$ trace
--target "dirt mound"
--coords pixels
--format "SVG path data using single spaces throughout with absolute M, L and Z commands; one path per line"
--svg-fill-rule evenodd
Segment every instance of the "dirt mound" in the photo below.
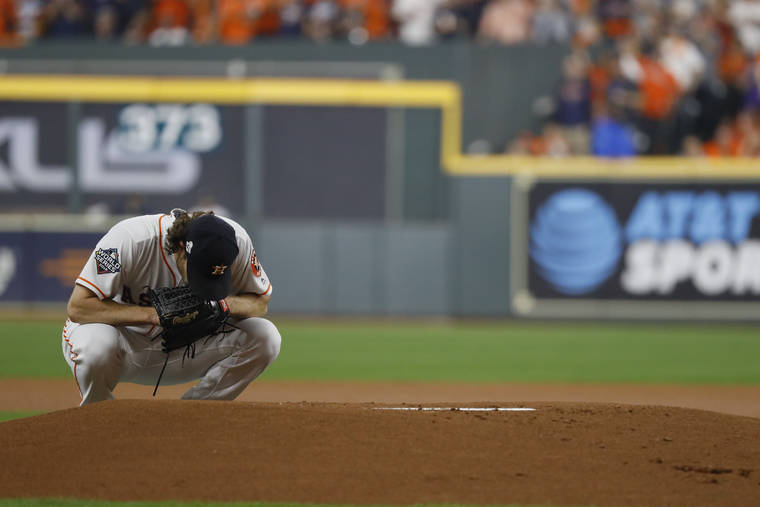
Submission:
M 121 400 L 0 423 L 0 497 L 69 497 L 120 500 L 155 500 L 278 501 L 373 504 L 440 503 L 507 504 L 684 505 L 760 505 L 760 419 L 694 410 L 646 406 L 558 403 L 527 404 L 537 411 L 511 412 L 446 410 L 436 411 L 377 410 L 381 405 L 353 404 L 208 402 Z M 483 402 L 468 407 L 494 406 Z

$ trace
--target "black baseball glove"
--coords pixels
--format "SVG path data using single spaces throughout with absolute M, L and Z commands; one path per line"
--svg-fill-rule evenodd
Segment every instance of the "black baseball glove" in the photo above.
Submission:
M 210 301 L 204 300 L 193 294 L 189 287 L 166 287 L 155 290 L 150 289 L 149 294 L 152 303 L 157 312 L 163 330 L 158 336 L 162 338 L 163 352 L 168 352 L 188 346 L 203 338 L 216 334 L 222 331 L 229 317 L 229 309 L 225 301 Z
M 182 361 L 187 357 L 195 357 L 195 345 L 197 341 L 225 331 L 225 327 L 230 315 L 229 308 L 225 300 L 215 301 L 204 300 L 193 294 L 190 288 L 185 286 L 160 288 L 155 290 L 149 289 L 148 294 L 157 313 L 163 330 L 153 339 L 161 337 L 162 343 L 162 350 L 167 353 L 167 362 L 169 352 L 185 347 L 185 354 Z M 156 384 L 156 391 L 166 365 L 166 361 Z

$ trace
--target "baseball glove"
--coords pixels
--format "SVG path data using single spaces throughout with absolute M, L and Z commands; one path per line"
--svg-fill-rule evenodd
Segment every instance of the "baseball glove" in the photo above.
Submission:
M 156 385 L 155 393 L 159 384 L 168 360 L 168 354 L 174 350 L 185 348 L 183 359 L 195 356 L 195 345 L 198 340 L 209 337 L 224 331 L 230 314 L 228 305 L 224 300 L 216 301 L 204 300 L 193 294 L 188 286 L 159 288 L 155 290 L 149 289 L 148 294 L 157 313 L 163 330 L 153 339 L 161 337 L 162 343 L 162 350 L 167 353 L 167 357 Z

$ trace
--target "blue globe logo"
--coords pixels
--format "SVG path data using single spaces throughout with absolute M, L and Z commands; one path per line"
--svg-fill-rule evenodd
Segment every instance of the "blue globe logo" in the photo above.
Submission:
M 537 266 L 539 275 L 561 294 L 580 295 L 593 291 L 606 281 L 616 270 L 622 253 L 622 232 L 613 208 L 596 193 L 582 188 L 572 188 L 555 193 L 538 208 L 530 230 L 530 255 Z

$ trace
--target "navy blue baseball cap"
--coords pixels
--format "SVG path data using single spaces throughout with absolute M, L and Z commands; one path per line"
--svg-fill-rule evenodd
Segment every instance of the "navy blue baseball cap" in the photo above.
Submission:
M 204 299 L 219 300 L 229 295 L 231 283 L 231 267 L 239 252 L 235 232 L 232 226 L 222 219 L 210 214 L 199 217 L 188 224 L 185 240 L 185 250 L 187 257 L 187 273 L 189 286 L 196 295 Z

